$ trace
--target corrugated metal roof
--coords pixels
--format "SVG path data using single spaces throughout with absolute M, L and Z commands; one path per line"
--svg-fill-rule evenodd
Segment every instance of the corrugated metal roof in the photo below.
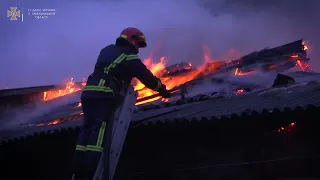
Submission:
M 203 117 L 217 117 L 226 116 L 234 114 L 240 114 L 244 112 L 250 112 L 255 111 L 260 112 L 265 109 L 270 110 L 275 108 L 279 109 L 283 109 L 287 107 L 293 108 L 297 106 L 306 106 L 310 104 L 317 106 L 320 106 L 320 82 L 311 82 L 304 85 L 295 85 L 290 87 L 282 88 L 278 88 L 266 90 L 261 90 L 254 92 L 237 96 L 233 96 L 228 98 L 212 99 L 207 100 L 207 101 L 191 103 L 180 107 L 169 107 L 150 112 L 139 112 L 133 116 L 136 121 L 144 119 L 140 117 L 148 118 L 147 117 L 149 113 L 149 116 L 174 109 L 177 109 L 171 113 L 168 113 L 164 115 L 150 118 L 148 121 L 158 121 L 178 119 L 184 118 L 189 119 L 196 118 L 200 119 Z

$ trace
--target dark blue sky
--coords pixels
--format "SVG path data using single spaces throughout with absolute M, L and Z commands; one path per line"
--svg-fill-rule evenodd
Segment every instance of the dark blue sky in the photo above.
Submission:
M 203 63 L 201 44 L 207 44 L 211 49 L 213 58 L 218 59 L 224 55 L 232 48 L 238 49 L 243 55 L 253 50 L 259 50 L 267 46 L 271 47 L 284 44 L 305 37 L 309 42 L 311 50 L 310 55 L 312 59 L 311 65 L 315 70 L 320 71 L 319 55 L 320 39 L 319 18 L 320 14 L 316 8 L 316 1 L 309 0 L 307 4 L 303 3 L 284 0 L 273 1 L 273 0 L 259 2 L 251 0 L 217 0 L 203 5 L 204 0 L 176 1 L 171 0 L 155 1 L 117 0 L 96 1 L 84 0 L 54 1 L 50 3 L 42 1 L 5 0 L 0 2 L 1 11 L 0 26 L 0 73 L 0 88 L 4 88 L 7 84 L 10 88 L 18 87 L 60 83 L 70 77 L 79 80 L 91 73 L 98 54 L 101 48 L 114 42 L 122 29 L 129 26 L 135 26 L 144 31 L 149 42 L 149 47 L 141 51 L 140 57 L 146 57 L 156 45 L 160 44 L 157 54 L 168 56 L 169 64 L 177 63 L 183 61 L 199 64 Z M 36 20 L 26 16 L 24 22 L 18 21 L 11 21 L 6 18 L 6 10 L 11 6 L 17 6 L 26 12 L 28 8 L 56 8 L 56 15 L 44 20 Z

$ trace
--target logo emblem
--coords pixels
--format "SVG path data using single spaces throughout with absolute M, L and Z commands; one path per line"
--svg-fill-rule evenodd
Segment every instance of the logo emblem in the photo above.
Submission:
M 10 10 L 7 10 L 7 17 L 10 17 L 10 20 L 17 20 L 17 17 L 20 17 L 20 9 L 19 11 L 17 7 L 10 7 Z

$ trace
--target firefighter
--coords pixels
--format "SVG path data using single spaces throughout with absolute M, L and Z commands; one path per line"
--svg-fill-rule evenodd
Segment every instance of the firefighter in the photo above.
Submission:
M 157 77 L 155 77 L 152 73 L 142 62 L 137 55 L 140 48 L 143 48 L 147 46 L 146 39 L 143 33 L 137 28 L 130 27 L 123 30 L 117 39 L 115 44 L 108 45 L 100 51 L 93 73 L 88 77 L 86 86 L 83 89 L 81 96 L 82 108 L 84 115 L 84 126 L 79 135 L 73 164 L 73 179 L 92 179 L 98 164 L 104 145 L 104 136 L 108 125 L 108 121 L 112 116 L 118 105 L 123 93 L 124 88 L 129 86 L 133 77 L 135 77 L 141 81 L 146 87 L 159 92 L 162 97 L 166 98 L 170 98 L 170 93 Z

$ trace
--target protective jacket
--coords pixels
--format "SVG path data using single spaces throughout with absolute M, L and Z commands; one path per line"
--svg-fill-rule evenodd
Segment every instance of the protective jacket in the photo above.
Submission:
M 123 88 L 128 86 L 131 82 L 132 78 L 135 77 L 143 83 L 146 87 L 156 91 L 161 91 L 161 89 L 165 87 L 158 78 L 153 75 L 151 71 L 147 69 L 147 68 L 139 58 L 135 49 L 127 44 L 128 43 L 120 38 L 118 38 L 115 45 L 110 45 L 102 49 L 100 53 L 94 69 L 94 72 L 88 77 L 86 86 L 83 89 L 81 97 L 83 99 L 108 98 L 116 97 L 121 94 Z

